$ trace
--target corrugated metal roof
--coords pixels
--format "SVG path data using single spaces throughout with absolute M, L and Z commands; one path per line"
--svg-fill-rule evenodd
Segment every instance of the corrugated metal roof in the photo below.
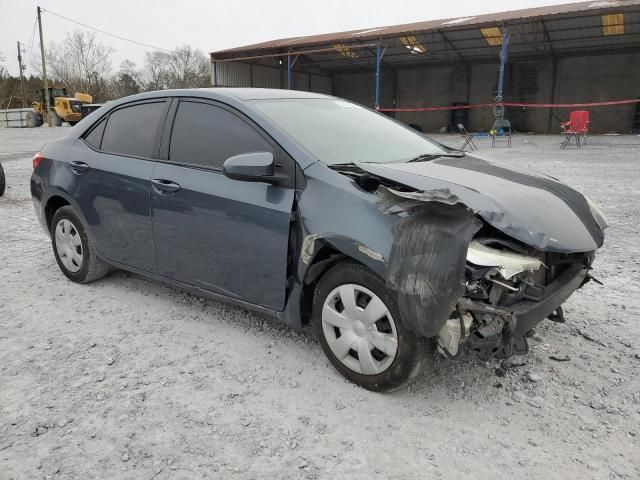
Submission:
M 469 50 L 486 48 L 486 42 L 477 29 L 482 25 L 503 25 L 518 24 L 539 19 L 551 22 L 564 19 L 568 20 L 575 30 L 602 29 L 598 19 L 590 24 L 587 19 L 578 18 L 590 15 L 596 15 L 604 11 L 622 11 L 640 5 L 640 0 L 603 0 L 517 10 L 499 13 L 435 20 L 383 27 L 370 28 L 317 35 L 280 39 L 211 53 L 213 60 L 236 58 L 251 54 L 256 55 L 292 50 L 293 51 L 324 45 L 345 44 L 383 39 L 396 38 L 408 34 L 422 36 L 438 32 L 444 32 L 448 35 L 476 30 L 476 33 L 469 33 L 466 38 L 460 37 L 454 40 L 463 44 L 467 41 Z M 558 29 L 552 28 L 553 35 L 562 36 Z M 463 51 L 455 45 L 454 50 Z M 634 24 L 631 31 L 635 32 L 636 28 Z

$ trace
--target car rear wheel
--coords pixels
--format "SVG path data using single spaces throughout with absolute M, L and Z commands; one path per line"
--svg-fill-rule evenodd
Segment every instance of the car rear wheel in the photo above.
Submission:
M 78 283 L 87 283 L 103 277 L 109 272 L 109 266 L 97 256 L 88 238 L 83 224 L 74 210 L 71 206 L 66 206 L 57 210 L 53 217 L 51 225 L 51 235 L 54 254 L 59 267 L 64 274 L 71 280 Z
M 424 341 L 403 326 L 394 294 L 388 290 L 383 281 L 364 266 L 350 261 L 333 266 L 319 281 L 314 295 L 313 316 L 314 326 L 323 350 L 335 368 L 351 382 L 373 391 L 392 391 L 407 385 L 419 372 L 426 352 Z

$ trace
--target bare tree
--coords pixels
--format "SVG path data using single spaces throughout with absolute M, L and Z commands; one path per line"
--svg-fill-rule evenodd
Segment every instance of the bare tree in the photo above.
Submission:
M 168 70 L 169 72 L 169 81 L 171 88 L 192 88 L 205 87 L 210 85 L 209 62 L 206 56 L 202 51 L 192 48 L 188 45 L 184 45 L 175 49 L 169 56 Z
M 51 43 L 46 51 L 47 70 L 52 79 L 62 82 L 67 88 L 70 94 L 77 91 L 91 94 L 97 102 L 105 98 L 108 80 L 111 73 L 111 56 L 114 50 L 96 39 L 95 33 L 76 30 L 59 43 Z
M 7 101 L 8 92 L 10 88 L 8 80 L 9 76 L 7 70 L 3 64 L 5 59 L 3 55 L 0 52 L 0 108 L 4 108 Z
M 130 60 L 124 60 L 121 64 L 119 70 L 109 83 L 108 94 L 108 98 L 119 98 L 141 92 L 141 88 L 139 81 L 139 72 L 135 63 Z
M 194 88 L 210 86 L 209 60 L 204 53 L 185 44 L 171 52 L 158 51 L 146 52 L 143 67 L 137 70 L 133 64 L 128 65 L 129 70 L 125 72 L 121 66 L 121 73 L 125 73 L 136 81 L 142 91 L 161 90 L 171 88 Z
M 9 74 L 7 69 L 4 65 L 5 58 L 0 52 L 0 81 L 2 81 L 8 78 Z
M 145 52 L 144 66 L 138 73 L 138 78 L 143 90 L 147 91 L 160 90 L 169 88 L 169 69 L 170 54 L 161 51 Z

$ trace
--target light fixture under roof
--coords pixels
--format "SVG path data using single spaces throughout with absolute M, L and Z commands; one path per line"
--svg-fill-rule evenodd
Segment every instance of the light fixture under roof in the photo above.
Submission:
M 489 27 L 485 28 L 481 28 L 480 31 L 485 39 L 488 45 L 493 46 L 498 46 L 502 45 L 502 33 L 498 27 Z
M 353 59 L 357 58 L 357 54 L 347 46 L 343 44 L 336 44 L 332 47 L 345 58 Z
M 624 34 L 624 13 L 616 13 L 614 14 L 610 14 L 602 15 L 601 20 L 602 18 L 603 35 L 606 36 L 616 35 L 620 35 Z
M 427 49 L 419 42 L 415 36 L 405 36 L 400 38 L 401 43 L 413 54 L 422 54 L 426 53 Z

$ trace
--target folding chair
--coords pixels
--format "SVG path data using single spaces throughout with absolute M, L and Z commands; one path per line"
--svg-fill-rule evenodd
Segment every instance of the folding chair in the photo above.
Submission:
M 457 126 L 460 134 L 464 141 L 463 145 L 460 148 L 463 152 L 468 145 L 471 151 L 478 149 L 473 140 L 474 134 L 469 133 L 465 127 L 462 123 L 458 123 Z
M 501 136 L 506 137 L 508 147 L 511 147 L 511 126 L 510 121 L 502 118 L 495 119 L 492 130 L 495 132 L 492 136 L 492 147 L 495 147 L 496 143 L 496 137 Z
M 575 140 L 577 148 L 581 148 L 581 144 L 586 144 L 587 133 L 589 122 L 589 111 L 572 111 L 570 114 L 570 118 L 568 122 L 561 123 L 560 126 L 562 130 L 562 134 L 566 136 L 561 144 L 561 148 L 564 148 L 569 145 L 572 139 Z

